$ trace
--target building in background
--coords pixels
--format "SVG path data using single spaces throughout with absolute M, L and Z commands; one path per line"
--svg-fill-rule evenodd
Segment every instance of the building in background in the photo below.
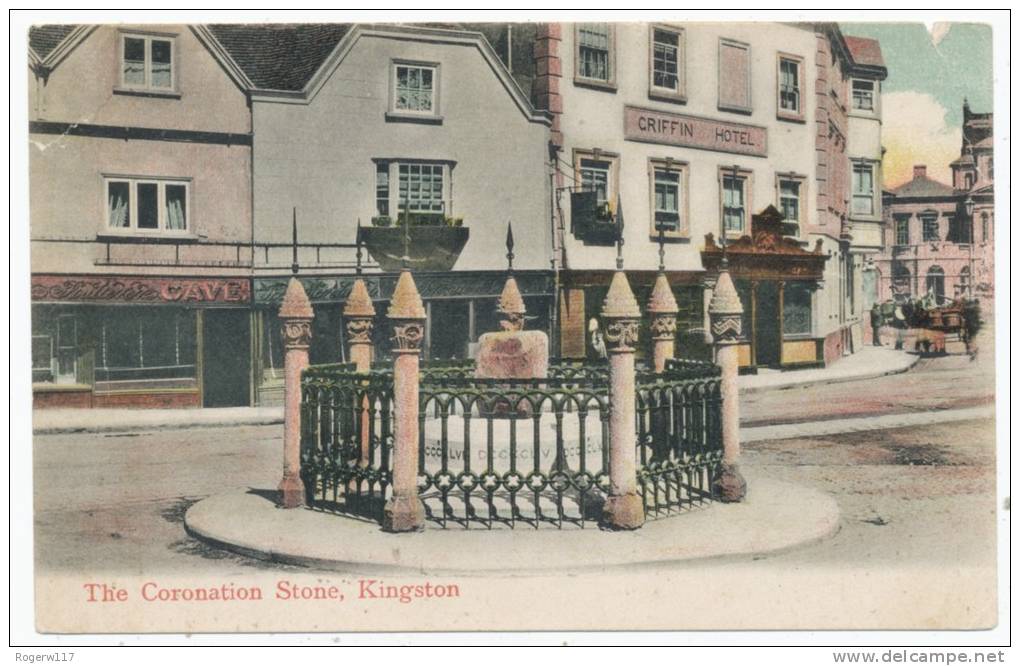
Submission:
M 30 201 L 33 395 L 36 406 L 163 407 L 251 404 L 250 370 L 251 128 L 246 92 L 207 48 L 199 33 L 186 26 L 67 26 L 34 26 L 29 33 Z
M 745 306 L 744 342 L 740 347 L 741 365 L 747 369 L 816 365 L 830 362 L 862 344 L 861 276 L 865 255 L 880 249 L 881 82 L 886 74 L 877 41 L 844 37 L 835 25 L 722 23 L 671 24 L 603 23 L 541 25 L 536 41 L 533 100 L 553 115 L 551 158 L 555 165 L 553 247 L 563 286 L 559 303 L 559 353 L 570 358 L 595 354 L 587 337 L 589 322 L 599 312 L 615 261 L 614 233 L 622 219 L 624 264 L 640 298 L 647 296 L 657 267 L 656 241 L 661 228 L 666 242 L 665 265 L 681 309 L 678 348 L 684 355 L 706 355 L 707 309 L 724 234 L 734 250 L 730 266 Z
M 296 231 L 301 247 L 295 261 L 316 310 L 310 354 L 313 363 L 345 361 L 342 310 L 357 269 L 354 245 L 360 232 L 365 244 L 362 269 L 379 318 L 376 350 L 388 354 L 390 329 L 384 315 L 402 263 L 405 218 L 408 222 L 408 255 L 428 314 L 423 353 L 428 360 L 467 358 L 480 335 L 498 328 L 495 306 L 506 276 L 506 236 L 509 223 L 514 227 L 517 278 L 531 315 L 530 328 L 549 330 L 553 303 L 549 180 L 546 163 L 550 119 L 535 110 L 503 60 L 512 61 L 510 52 L 497 53 L 486 37 L 455 25 L 237 25 L 208 26 L 208 31 L 249 82 L 254 138 L 253 177 L 253 234 L 260 242 L 288 244 Z M 282 353 L 277 310 L 290 274 L 289 262 L 282 266 L 254 266 L 253 289 L 257 333 L 254 363 L 260 405 L 278 400 L 282 386 Z M 326 248 L 331 243 L 348 243 L 347 248 Z M 497 29 L 493 37 L 506 35 L 506 29 Z
M 928 177 L 926 165 L 915 165 L 912 180 L 884 193 L 885 228 L 883 253 L 876 263 L 879 279 L 879 299 L 919 298 L 930 293 L 940 300 L 964 297 L 982 299 L 990 309 L 993 298 L 994 268 L 994 199 L 993 125 L 991 113 L 972 113 L 965 99 L 963 109 L 963 136 L 960 156 L 950 164 L 953 183 L 945 184 Z

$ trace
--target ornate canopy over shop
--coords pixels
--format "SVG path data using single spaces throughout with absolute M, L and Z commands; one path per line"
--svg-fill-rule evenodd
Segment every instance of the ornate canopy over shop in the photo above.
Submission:
M 784 217 L 776 208 L 770 205 L 759 214 L 752 216 L 751 235 L 745 235 L 734 241 L 728 242 L 726 248 L 730 273 L 735 277 L 758 280 L 823 280 L 824 266 L 828 256 L 822 252 L 822 240 L 818 239 L 812 252 L 804 249 L 796 238 L 782 236 Z M 716 243 L 714 235 L 710 233 L 705 235 L 705 246 L 701 253 L 703 266 L 711 273 L 717 272 L 722 258 L 722 247 Z

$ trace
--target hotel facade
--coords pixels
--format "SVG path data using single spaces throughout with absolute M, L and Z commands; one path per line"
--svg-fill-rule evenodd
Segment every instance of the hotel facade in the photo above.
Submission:
M 37 26 L 30 31 L 30 155 L 34 394 L 36 406 L 207 406 L 272 404 L 280 399 L 282 352 L 276 313 L 286 282 L 296 269 L 315 305 L 312 363 L 345 361 L 343 306 L 356 275 L 364 276 L 377 309 L 377 354 L 390 348 L 384 314 L 406 248 L 429 314 L 424 356 L 430 359 L 468 358 L 479 336 L 497 326 L 495 303 L 505 276 L 507 227 L 513 226 L 515 273 L 528 307 L 528 327 L 549 332 L 552 354 L 574 359 L 598 355 L 589 338 L 616 260 L 615 233 L 623 228 L 622 260 L 640 299 L 645 300 L 658 268 L 661 229 L 664 267 L 681 308 L 679 354 L 708 355 L 706 311 L 725 238 L 731 268 L 746 309 L 741 364 L 748 369 L 821 365 L 852 351 L 861 343 L 861 318 L 872 295 L 862 272 L 867 256 L 881 248 L 881 82 L 886 74 L 877 43 L 843 36 L 834 24 L 693 24 L 475 24 L 385 25 Z M 410 247 L 400 247 L 406 220 Z

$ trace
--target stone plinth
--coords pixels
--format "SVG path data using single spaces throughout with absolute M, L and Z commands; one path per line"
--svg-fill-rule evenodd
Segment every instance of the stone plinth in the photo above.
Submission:
M 476 378 L 517 379 L 546 378 L 548 373 L 548 337 L 543 331 L 501 331 L 483 334 L 479 340 L 475 374 Z

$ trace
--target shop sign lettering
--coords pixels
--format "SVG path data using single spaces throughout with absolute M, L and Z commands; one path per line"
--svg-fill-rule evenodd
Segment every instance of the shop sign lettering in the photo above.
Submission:
M 173 278 L 58 276 L 37 275 L 32 277 L 32 300 L 43 302 L 183 303 L 247 303 L 250 299 L 250 288 L 248 279 L 212 278 Z
M 766 128 L 739 123 L 719 121 L 700 117 L 668 113 L 630 106 L 625 106 L 624 133 L 627 140 L 680 146 L 755 156 L 767 156 L 767 132 Z

